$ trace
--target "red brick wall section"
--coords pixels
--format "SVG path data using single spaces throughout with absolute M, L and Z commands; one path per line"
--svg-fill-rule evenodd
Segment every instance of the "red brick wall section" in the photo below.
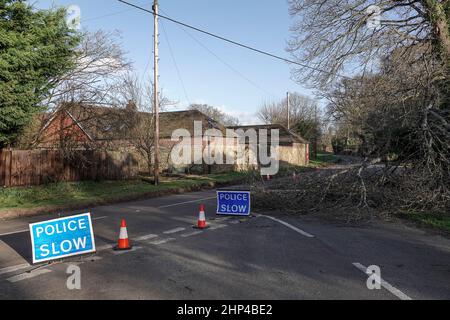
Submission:
M 60 143 L 61 139 L 69 139 L 72 141 L 81 142 L 79 143 L 88 142 L 90 139 L 86 134 L 74 121 L 70 116 L 65 113 L 58 113 L 51 121 L 49 125 L 45 128 L 41 136 L 41 141 L 40 146 L 45 147 L 57 145 Z

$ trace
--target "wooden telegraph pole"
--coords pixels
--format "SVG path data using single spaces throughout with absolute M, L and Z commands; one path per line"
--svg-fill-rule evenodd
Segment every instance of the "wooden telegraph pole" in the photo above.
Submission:
M 290 95 L 288 91 L 287 94 L 287 129 L 290 130 Z
M 315 126 L 314 143 L 314 155 L 317 160 L 318 146 L 318 126 L 319 128 L 318 121 L 318 116 L 317 103 L 315 106 Z
M 154 98 L 154 119 L 155 123 L 154 144 L 154 177 L 155 185 L 159 185 L 159 169 L 160 159 L 159 136 L 159 96 L 158 91 L 159 65 L 159 59 L 158 20 L 158 0 L 154 0 L 153 6 L 154 18 L 154 80 L 154 88 L 153 92 Z

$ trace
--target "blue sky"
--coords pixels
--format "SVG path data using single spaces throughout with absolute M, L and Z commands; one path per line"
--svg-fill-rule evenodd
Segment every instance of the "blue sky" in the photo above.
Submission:
M 160 82 L 166 96 L 180 103 L 173 109 L 182 110 L 186 109 L 189 103 L 205 103 L 219 107 L 224 111 L 240 118 L 242 124 L 252 124 L 258 122 L 254 114 L 263 101 L 276 101 L 285 97 L 287 91 L 311 95 L 311 92 L 291 80 L 289 67 L 286 63 L 225 43 L 192 30 L 186 29 L 188 34 L 175 24 L 163 20 L 160 32 Z M 289 38 L 289 28 L 292 22 L 288 14 L 288 5 L 286 0 L 229 0 L 225 1 L 213 0 L 160 0 L 161 13 L 173 18 L 231 39 L 279 55 L 289 57 L 285 50 L 286 42 Z M 143 77 L 151 77 L 153 65 L 152 61 L 153 19 L 151 15 L 125 5 L 115 0 L 58 0 L 48 1 L 29 1 L 39 8 L 48 8 L 54 5 L 59 6 L 78 5 L 81 10 L 81 25 L 83 29 L 91 31 L 102 29 L 108 31 L 120 30 L 123 47 L 138 73 Z M 128 1 L 150 9 L 152 1 L 136 0 Z M 179 78 L 168 44 L 168 39 L 180 74 Z

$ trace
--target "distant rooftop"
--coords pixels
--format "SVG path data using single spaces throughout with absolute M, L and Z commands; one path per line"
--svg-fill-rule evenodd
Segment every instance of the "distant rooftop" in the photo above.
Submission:
M 227 128 L 235 130 L 240 129 L 246 130 L 250 129 L 259 130 L 263 129 L 267 129 L 269 134 L 270 134 L 270 130 L 274 129 L 278 129 L 279 131 L 280 142 L 289 143 L 309 143 L 309 142 L 297 134 L 287 129 L 284 125 L 278 124 L 265 124 L 263 125 L 249 125 L 235 126 L 231 126 L 227 127 Z

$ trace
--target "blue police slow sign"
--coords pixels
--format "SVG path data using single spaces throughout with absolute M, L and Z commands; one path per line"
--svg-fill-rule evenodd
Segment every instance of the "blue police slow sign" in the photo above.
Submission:
M 246 216 L 250 215 L 250 191 L 236 191 L 219 190 L 217 193 L 217 214 L 222 215 L 227 215 Z
M 31 237 L 33 263 L 36 263 L 53 260 L 76 255 L 95 252 L 95 244 L 91 218 L 89 213 L 35 223 L 29 225 Z

